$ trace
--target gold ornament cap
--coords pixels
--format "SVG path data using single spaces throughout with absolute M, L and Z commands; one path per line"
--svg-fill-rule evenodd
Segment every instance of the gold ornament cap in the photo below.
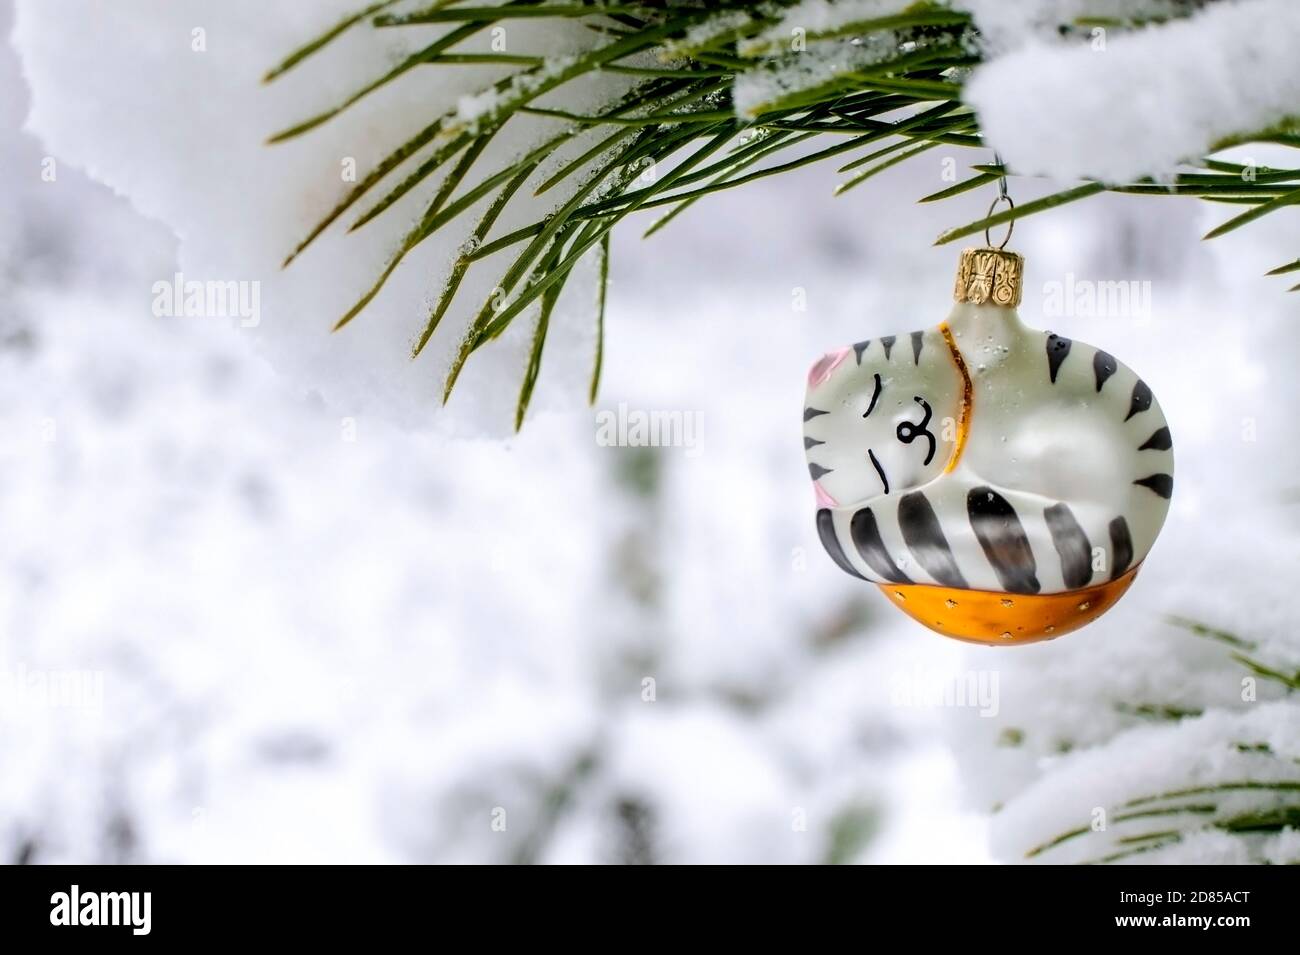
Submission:
M 974 304 L 988 304 L 1011 308 L 1018 306 L 1022 298 L 1024 258 L 1019 254 L 992 247 L 966 248 L 961 254 L 954 292 L 955 302 Z

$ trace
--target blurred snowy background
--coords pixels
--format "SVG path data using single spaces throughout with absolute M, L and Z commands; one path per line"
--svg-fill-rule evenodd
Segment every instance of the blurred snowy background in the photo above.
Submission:
M 1282 216 L 1209 245 L 1197 238 L 1227 214 L 1183 200 L 1102 197 L 1022 222 L 1014 244 L 1029 260 L 1024 319 L 1105 348 L 1139 371 L 1159 396 L 1176 438 L 1178 484 L 1168 525 L 1129 596 L 1099 623 L 1061 641 L 1008 651 L 964 648 L 920 628 L 831 564 L 816 541 L 798 417 L 808 364 L 831 346 L 938 323 L 948 311 L 956 249 L 930 247 L 936 233 L 982 214 L 990 195 L 918 207 L 915 198 L 945 187 L 944 171 L 988 157 L 939 149 L 838 200 L 832 168 L 817 166 L 709 198 L 645 243 L 634 224 L 614 240 L 603 390 L 594 409 L 582 405 L 585 308 L 573 306 L 522 434 L 504 438 L 499 414 L 512 404 L 520 354 L 507 342 L 437 414 L 438 356 L 410 363 L 394 345 L 432 287 L 439 249 L 401 271 L 378 308 L 335 337 L 327 329 L 387 247 L 342 238 L 274 278 L 287 242 L 323 205 L 306 184 L 309 149 L 276 158 L 264 135 L 311 110 L 261 93 L 260 72 L 352 3 L 258 4 L 21 2 L 1 3 L 0 146 L 0 857 L 9 862 L 1010 862 L 1109 811 L 1110 825 L 1032 857 L 1046 862 L 1096 859 L 1146 845 L 1141 861 L 1298 861 L 1300 837 L 1283 827 L 1245 833 L 1231 821 L 1288 807 L 1270 792 L 1222 790 L 1179 841 L 1143 843 L 1151 819 L 1115 820 L 1125 802 L 1187 789 L 1300 778 L 1300 709 L 1292 699 L 1300 657 L 1292 593 L 1300 573 L 1295 298 L 1259 274 L 1296 251 L 1297 219 Z M 154 284 L 186 277 L 265 280 L 260 323 L 154 315 Z M 694 447 L 599 447 L 595 415 L 620 407 L 696 415 Z M 1150 308 L 1045 315 L 1051 282 L 1146 282 Z M 1228 632 L 1240 645 L 1168 623 L 1170 613 Z M 338 137 L 373 134 L 373 111 Z M 484 398 L 503 367 L 508 401 Z M 1017 199 L 1053 187 L 1015 181 Z M 191 25 L 205 28 L 206 50 L 193 51 Z

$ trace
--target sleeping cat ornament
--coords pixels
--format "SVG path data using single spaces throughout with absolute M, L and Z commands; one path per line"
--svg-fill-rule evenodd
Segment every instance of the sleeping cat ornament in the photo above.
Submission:
M 1015 253 L 983 247 L 963 251 L 955 291 L 956 304 L 946 321 L 935 328 L 858 343 L 824 355 L 809 372 L 804 418 L 805 449 L 817 501 L 816 525 L 822 544 L 842 571 L 878 585 L 895 605 L 929 628 L 955 639 L 997 646 L 1055 638 L 1093 621 L 1117 602 L 1131 584 L 1166 518 L 1174 482 L 1170 429 L 1151 390 L 1136 374 L 1103 350 L 1024 326 L 1018 316 L 1024 260 Z

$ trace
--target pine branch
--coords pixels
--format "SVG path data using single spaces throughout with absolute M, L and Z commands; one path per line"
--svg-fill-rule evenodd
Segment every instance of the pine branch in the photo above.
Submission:
M 1120 836 L 1115 839 L 1116 851 L 1088 861 L 1095 864 L 1116 862 L 1139 853 L 1171 846 L 1198 832 L 1214 831 L 1237 835 L 1280 832 L 1300 822 L 1300 776 L 1293 778 L 1232 779 L 1155 793 L 1127 800 L 1109 814 L 1112 825 L 1167 816 L 1178 828 Z M 1258 644 L 1228 631 L 1183 617 L 1169 616 L 1166 621 L 1188 632 L 1230 648 L 1229 658 L 1256 676 L 1276 682 L 1289 691 L 1300 689 L 1300 673 L 1290 675 L 1246 655 L 1245 651 L 1255 651 Z M 1290 773 L 1296 773 L 1300 759 L 1277 754 L 1269 744 L 1260 742 L 1239 742 L 1232 745 L 1237 752 L 1257 756 Z M 1198 711 L 1179 706 L 1148 704 L 1116 707 L 1132 715 L 1176 721 L 1199 715 Z M 1028 850 L 1025 857 L 1031 859 L 1095 831 L 1091 826 L 1079 826 Z M 1227 811 L 1217 797 L 1255 795 L 1258 804 L 1243 811 L 1238 803 L 1229 803 Z
M 288 253 L 285 266 L 385 182 L 386 190 L 348 226 L 351 232 L 365 227 L 410 193 L 429 190 L 423 212 L 367 292 L 341 315 L 336 330 L 362 314 L 406 256 L 428 237 L 457 223 L 462 214 L 489 195 L 494 197 L 477 223 L 461 224 L 464 243 L 412 353 L 418 356 L 454 306 L 468 270 L 497 252 L 522 245 L 494 286 L 502 291 L 477 312 L 444 384 L 445 401 L 470 355 L 535 305 L 540 309 L 517 413 L 521 424 L 540 368 L 551 312 L 573 267 L 585 254 L 601 255 L 599 337 L 603 340 L 603 310 L 609 233 L 635 210 L 672 207 L 645 232 L 650 236 L 707 195 L 870 147 L 842 167 L 841 193 L 938 145 L 986 149 L 977 116 L 961 104 L 966 71 L 983 61 L 971 16 L 941 0 L 921 0 L 893 15 L 845 23 L 792 40 L 781 21 L 798 0 L 580 0 L 508 0 L 500 5 L 444 0 L 398 11 L 390 0 L 369 4 L 292 52 L 263 78 L 267 83 L 324 57 L 344 33 L 445 25 L 446 32 L 326 110 L 271 136 L 272 144 L 309 134 L 415 69 L 473 65 L 500 70 L 474 114 L 451 109 L 392 150 Z M 1251 141 L 1300 147 L 1296 123 L 1286 121 L 1212 145 L 1171 183 L 1084 183 L 943 232 L 939 245 L 1106 191 L 1122 194 L 1184 196 L 1247 207 L 1206 236 L 1220 236 L 1300 202 L 1300 170 L 1252 169 L 1212 158 L 1219 150 Z M 464 45 L 502 22 L 564 21 L 587 27 L 595 41 L 588 50 L 563 59 L 528 51 L 482 53 Z M 823 52 L 828 72 L 806 88 L 787 89 L 769 101 L 737 111 L 733 84 L 801 63 L 806 50 Z M 628 93 L 601 111 L 583 115 L 538 101 L 565 85 L 602 72 L 630 81 Z M 555 127 L 523 155 L 490 172 L 479 168 L 494 136 L 520 116 Z M 506 207 L 529 182 L 537 196 L 563 184 L 569 193 L 547 217 L 502 236 L 492 232 Z M 972 177 L 919 201 L 942 201 L 1016 173 L 1001 166 L 974 163 Z M 648 186 L 628 171 L 648 162 L 675 167 Z M 547 176 L 536 171 L 572 144 L 580 149 Z M 1094 19 L 1061 25 L 1063 35 L 1085 35 Z M 395 183 L 388 180 L 419 154 L 418 166 Z M 1109 29 L 1139 29 L 1146 22 L 1106 21 Z M 590 386 L 593 401 L 600 371 L 599 344 Z M 1203 4 L 1189 0 L 1176 13 L 1189 16 Z M 1299 259 L 1267 274 L 1300 272 Z M 837 141 L 816 149 L 814 140 L 827 137 Z

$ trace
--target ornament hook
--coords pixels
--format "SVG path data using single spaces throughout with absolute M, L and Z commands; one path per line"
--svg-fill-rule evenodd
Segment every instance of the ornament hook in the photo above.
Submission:
M 1004 202 L 1008 205 L 1009 209 L 1014 209 L 1015 205 L 1009 196 L 1005 195 L 1001 195 L 995 199 L 990 206 L 986 216 L 991 216 L 1000 203 Z M 1014 220 L 1011 220 L 1007 225 L 1008 230 L 1001 243 L 996 246 L 997 249 L 1003 250 L 1011 239 L 1014 229 Z M 986 245 L 990 247 L 994 247 L 990 236 L 989 230 L 987 227 L 984 231 Z
M 994 158 L 995 163 L 1002 172 L 998 179 L 999 194 L 990 206 L 985 218 L 993 215 L 994 211 L 1000 203 L 1006 202 L 1009 211 L 1015 208 L 1014 202 L 1009 196 L 1005 171 L 1005 165 L 1001 157 L 995 151 Z M 996 248 L 1000 250 L 1004 249 L 1009 242 L 1014 231 L 1014 218 L 1007 223 L 1008 231 L 1000 244 Z M 989 231 L 988 227 L 984 231 L 986 246 L 993 247 Z

